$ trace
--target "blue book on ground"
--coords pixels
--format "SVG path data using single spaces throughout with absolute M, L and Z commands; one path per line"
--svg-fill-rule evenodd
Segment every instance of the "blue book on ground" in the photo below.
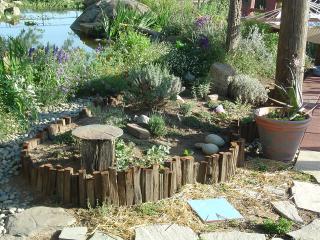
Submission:
M 209 222 L 220 221 L 236 219 L 243 219 L 243 216 L 224 198 L 217 198 L 215 199 L 193 200 L 189 200 L 188 203 L 196 214 L 198 215 L 203 222 Z

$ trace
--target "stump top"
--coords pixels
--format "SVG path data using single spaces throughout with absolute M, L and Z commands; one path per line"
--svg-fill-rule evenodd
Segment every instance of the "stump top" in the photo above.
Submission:
M 83 140 L 113 140 L 123 135 L 123 130 L 119 128 L 114 126 L 106 125 L 92 124 L 94 125 L 90 125 L 82 126 L 77 128 L 72 131 L 72 135 Z

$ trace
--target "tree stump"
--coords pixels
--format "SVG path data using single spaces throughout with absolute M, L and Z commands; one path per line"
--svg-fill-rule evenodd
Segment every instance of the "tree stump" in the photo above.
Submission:
M 114 126 L 93 124 L 93 125 L 81 126 L 72 131 L 72 135 L 80 139 L 81 139 L 80 149 L 81 157 L 81 164 L 82 168 L 87 170 L 88 173 L 92 173 L 95 171 L 105 171 L 114 164 L 115 160 L 115 139 L 123 135 L 123 130 Z

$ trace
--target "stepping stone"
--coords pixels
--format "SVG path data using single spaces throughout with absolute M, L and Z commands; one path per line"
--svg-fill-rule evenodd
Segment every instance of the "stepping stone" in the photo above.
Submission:
M 115 236 L 114 236 L 107 234 L 104 233 L 99 231 L 96 231 L 92 237 L 88 239 L 91 240 L 123 240 L 122 238 Z
M 279 201 L 275 202 L 271 202 L 272 205 L 278 213 L 279 213 L 284 217 L 295 222 L 299 223 L 303 223 L 303 219 L 300 217 L 296 207 L 291 202 L 287 201 Z
M 59 240 L 86 240 L 87 227 L 68 227 L 64 228 L 59 236 Z
M 320 152 L 314 151 L 300 151 L 298 159 L 296 164 L 295 167 L 296 170 L 299 171 L 312 175 L 316 180 L 319 184 L 320 182 Z
M 127 124 L 127 130 L 129 133 L 130 134 L 135 137 L 139 139 L 149 139 L 150 137 L 150 133 L 147 129 L 143 128 L 136 124 Z
M 68 213 L 62 208 L 38 207 L 35 207 L 28 209 L 21 213 L 10 216 L 8 220 L 7 229 L 9 235 L 26 236 L 30 236 L 37 235 L 50 232 L 52 233 L 63 228 L 63 227 L 71 225 L 75 223 L 76 219 Z
M 174 224 L 165 224 L 161 225 L 153 225 L 137 227 L 135 230 L 135 240 L 198 240 L 198 238 L 197 234 L 192 231 L 189 227 L 185 227 Z
M 294 183 L 293 187 L 291 189 L 292 194 L 294 198 L 295 203 L 297 207 L 302 209 L 309 210 L 315 212 L 320 213 L 320 185 L 318 185 L 310 183 L 297 181 L 292 182 Z
M 314 221 L 300 229 L 301 230 L 294 231 L 287 234 L 295 240 L 319 240 L 320 238 L 320 219 L 315 219 Z
M 252 233 L 248 233 L 236 231 L 232 231 L 234 232 L 216 232 L 201 234 L 200 237 L 201 240 L 266 240 L 266 238 L 264 234 Z

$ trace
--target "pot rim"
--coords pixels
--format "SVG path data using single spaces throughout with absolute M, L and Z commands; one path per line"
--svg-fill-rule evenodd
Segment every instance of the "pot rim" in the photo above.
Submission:
M 271 122 L 280 123 L 294 124 L 298 124 L 307 123 L 311 121 L 312 116 L 309 114 L 305 115 L 308 117 L 306 119 L 302 120 L 295 121 L 283 120 L 272 119 L 268 118 L 265 115 L 267 114 L 262 115 L 258 115 L 258 111 L 261 109 L 286 109 L 283 107 L 263 107 L 255 109 L 254 114 L 254 115 L 256 119 L 258 118 L 262 120 Z

